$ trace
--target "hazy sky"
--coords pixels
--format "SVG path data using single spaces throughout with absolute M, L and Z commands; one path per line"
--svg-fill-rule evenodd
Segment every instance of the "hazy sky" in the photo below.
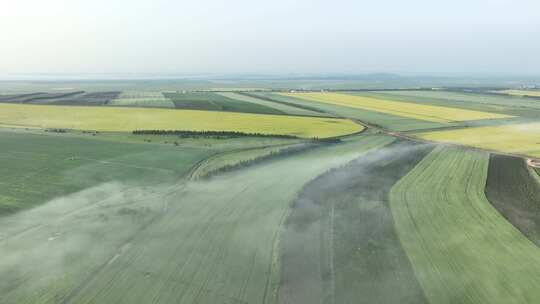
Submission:
M 0 74 L 13 73 L 170 73 L 183 74 L 206 73 L 367 73 L 372 72 L 427 73 L 473 73 L 540 74 L 540 0 L 534 0 L 325 0 L 276 0 L 270 1 L 240 0 L 0 0 Z

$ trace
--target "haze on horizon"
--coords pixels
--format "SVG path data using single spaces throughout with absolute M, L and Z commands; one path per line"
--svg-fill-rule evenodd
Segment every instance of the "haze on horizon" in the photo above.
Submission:
M 439 1 L 417 0 L 404 1 L 392 0 L 370 1 L 341 0 L 335 1 L 307 0 L 290 1 L 204 0 L 139 0 L 93 1 L 71 0 L 2 0 L 0 7 L 0 74 L 19 73 L 169 73 L 182 74 L 215 73 L 430 73 L 538 75 L 540 70 L 540 2 L 533 0 L 471 0 Z

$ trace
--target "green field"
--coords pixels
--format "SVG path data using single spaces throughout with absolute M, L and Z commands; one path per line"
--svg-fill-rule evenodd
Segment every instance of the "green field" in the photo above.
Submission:
M 161 92 L 137 91 L 123 91 L 117 98 L 112 100 L 108 105 L 117 106 L 124 106 L 147 107 L 153 107 L 174 108 L 175 104 L 168 98 L 164 97 Z
M 204 110 L 211 111 L 245 112 L 250 113 L 275 114 L 285 114 L 282 111 L 268 106 L 231 98 L 214 92 L 189 92 L 171 93 L 167 92 L 162 94 L 174 103 L 175 107 L 179 109 Z
M 140 182 L 149 185 L 153 185 L 176 180 L 191 168 L 192 164 L 209 155 L 211 150 L 202 148 L 185 148 L 179 149 L 169 145 L 132 144 L 81 138 L 38 134 L 23 134 L 3 131 L 0 135 L 0 159 L 2 163 L 2 181 L 0 181 L 0 214 L 11 212 L 45 202 L 50 199 L 79 191 L 106 182 L 120 180 L 127 184 Z
M 110 135 L 103 137 L 61 135 L 42 133 L 14 132 L 0 129 L 0 160 L 2 164 L 2 177 L 0 181 L 0 214 L 11 213 L 43 203 L 53 198 L 77 192 L 106 182 L 121 181 L 130 186 L 151 186 L 178 181 L 197 163 L 215 154 L 220 155 L 225 152 L 230 153 L 237 151 L 257 151 L 263 149 L 278 149 L 298 142 L 298 140 L 271 139 L 210 139 L 206 140 L 176 139 L 178 146 L 172 144 L 171 139 L 167 144 L 157 141 L 163 138 L 149 136 L 146 140 L 152 140 L 156 143 L 149 143 L 137 138 L 132 139 Z M 213 165 L 218 168 L 224 164 Z
M 526 162 L 520 158 L 501 155 L 492 155 L 490 159 L 486 189 L 487 198 L 500 213 L 534 243 L 540 246 L 540 211 L 539 207 L 540 197 L 540 185 L 537 172 L 527 166 Z
M 390 203 L 398 234 L 426 296 L 431 303 L 534 303 L 540 301 L 540 292 L 536 287 L 540 282 L 540 249 L 531 242 L 499 213 L 487 200 L 484 191 L 487 176 L 489 156 L 487 153 L 472 151 L 460 148 L 448 148 L 438 147 L 392 188 L 390 195 Z
M 0 299 L 2 303 L 133 303 L 194 303 L 238 302 L 257 303 L 275 303 L 279 284 L 278 248 L 280 227 L 288 211 L 289 204 L 307 181 L 331 168 L 338 166 L 388 142 L 388 137 L 364 136 L 359 138 L 352 138 L 339 145 L 312 150 L 304 154 L 231 173 L 222 178 L 209 181 L 165 186 L 135 188 L 123 193 L 123 184 L 106 184 L 53 201 L 27 213 L 21 213 L 0 220 L 2 237 L 10 241 L 0 243 L 3 258 L 0 262 L 0 272 L 5 280 L 0 281 Z M 260 193 L 269 189 L 281 190 L 262 197 Z M 24 257 L 25 263 L 15 263 Z
M 295 106 L 271 101 L 247 95 L 237 93 L 229 92 L 224 93 L 218 93 L 221 95 L 232 99 L 239 100 L 272 108 L 283 113 L 290 115 L 313 116 L 325 116 L 322 113 L 299 107 Z

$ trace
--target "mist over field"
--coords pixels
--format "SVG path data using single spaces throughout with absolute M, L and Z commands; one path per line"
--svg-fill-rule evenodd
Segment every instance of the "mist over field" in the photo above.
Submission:
M 238 295 L 258 302 L 265 297 L 272 298 L 276 295 L 262 295 L 265 286 L 270 283 L 263 279 L 268 265 L 280 252 L 271 253 L 275 238 L 280 232 L 278 223 L 283 220 L 289 201 L 293 199 L 297 190 L 314 174 L 320 174 L 333 167 L 343 165 L 362 154 L 362 150 L 379 146 L 390 139 L 380 138 L 361 146 L 354 142 L 338 148 L 340 155 L 334 155 L 329 148 L 316 149 L 307 153 L 308 158 L 296 157 L 272 164 L 272 162 L 206 180 L 192 181 L 176 184 L 160 184 L 151 186 L 127 185 L 119 181 L 105 183 L 68 195 L 55 198 L 39 207 L 1 218 L 0 251 L 3 258 L 0 264 L 0 274 L 5 278 L 0 285 L 1 299 L 7 303 L 32 301 L 38 298 L 77 303 L 94 297 L 108 299 L 123 295 L 113 290 L 130 290 L 133 295 L 140 293 L 124 280 L 113 280 L 116 276 L 126 275 L 142 284 L 150 278 L 153 282 L 148 289 L 159 290 L 180 282 L 184 288 L 197 290 L 200 276 L 209 281 L 215 276 L 225 277 L 233 271 L 244 276 L 254 271 L 254 294 Z M 195 298 L 206 301 L 217 298 L 224 292 L 233 300 L 238 288 L 232 280 L 228 292 L 215 290 Z M 278 187 L 282 191 L 266 198 L 259 197 L 259 193 L 271 187 Z M 175 293 L 171 291 L 162 293 L 159 298 L 164 304 Z M 118 297 L 122 304 L 148 297 Z M 24 282 L 25 289 L 17 289 L 17 282 Z M 114 288 L 102 284 L 110 280 Z M 160 278 L 169 275 L 168 281 Z M 316 165 L 306 166 L 316 160 Z M 243 258 L 251 262 L 245 265 Z M 286 170 L 288 178 L 282 177 Z M 221 246 L 228 248 L 223 253 Z
M 259 1 L 237 0 L 93 0 L 5 0 L 0 5 L 0 304 L 315 304 L 540 304 L 540 6 L 538 0 L 372 1 L 336 0 Z

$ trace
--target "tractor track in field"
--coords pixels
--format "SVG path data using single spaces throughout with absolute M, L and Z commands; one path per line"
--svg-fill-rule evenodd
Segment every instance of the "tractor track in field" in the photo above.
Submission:
M 291 208 L 287 208 L 287 209 L 282 215 L 279 224 L 279 228 L 277 229 L 272 242 L 273 244 L 270 255 L 272 257 L 270 262 L 268 266 L 268 274 L 264 290 L 262 302 L 264 304 L 266 304 L 270 293 L 273 292 L 277 296 L 279 293 L 279 287 L 275 288 L 272 292 L 270 290 L 273 278 L 272 275 L 281 273 L 279 269 L 280 265 L 279 261 L 280 257 L 280 247 L 281 235 L 283 228 L 284 230 L 285 223 L 291 212 Z
M 90 273 L 86 279 L 67 295 L 67 297 L 63 299 L 61 303 L 65 304 L 69 303 L 78 295 L 103 271 L 108 267 L 113 264 L 115 260 L 121 256 L 131 248 L 131 245 L 138 235 L 167 214 L 167 206 L 168 204 L 165 200 L 162 210 L 155 215 L 139 228 L 128 238 L 121 244 L 117 248 L 114 254 L 96 269 Z M 185 187 L 186 183 L 180 180 L 178 183 L 172 186 L 163 194 L 153 193 L 157 198 L 161 198 L 163 199 L 175 193 Z M 134 202 L 130 202 L 130 204 L 142 201 L 142 199 Z M 189 172 L 183 176 L 189 177 Z M 146 196 L 144 200 L 149 199 Z M 196 165 L 201 162 L 200 160 Z
M 335 304 L 335 293 L 336 288 L 335 275 L 335 245 L 334 247 L 335 239 L 334 229 L 335 211 L 335 204 L 333 202 L 329 213 L 328 236 L 328 260 L 329 272 L 330 304 Z
M 132 165 L 119 162 L 110 161 L 84 157 L 83 157 L 76 156 L 69 158 L 63 160 L 84 160 L 93 161 L 101 164 L 110 165 L 121 166 L 131 168 L 147 170 L 152 170 L 160 172 L 175 173 L 175 172 L 176 171 L 167 169 L 161 168 L 142 166 Z
M 55 223 L 61 221 L 69 217 L 80 213 L 97 207 L 101 204 L 111 199 L 111 197 L 109 197 L 99 200 L 89 205 L 79 209 L 77 209 L 61 214 L 59 218 L 55 219 Z M 11 240 L 15 238 L 20 237 L 26 234 L 40 229 L 44 227 L 52 225 L 50 222 L 46 224 L 37 224 L 26 228 L 21 231 L 15 233 L 8 236 L 4 238 L 0 238 L 0 242 L 2 240 L 8 241 L 6 240 Z M 113 198 L 119 195 L 121 195 L 129 190 L 136 188 L 137 187 L 130 187 L 123 190 L 117 193 Z M 137 201 L 132 201 L 132 202 L 115 205 L 118 206 L 139 202 Z
M 166 214 L 167 206 L 165 205 L 160 213 L 159 212 L 146 223 L 137 229 L 126 241 L 119 245 L 115 253 L 95 270 L 88 274 L 87 278 L 66 296 L 60 303 L 66 304 L 71 302 L 77 295 L 97 277 L 97 275 L 109 266 L 113 264 L 116 259 L 129 250 L 132 243 L 136 236 Z M 64 214 L 59 218 L 54 221 L 57 222 L 72 216 L 98 207 L 105 202 L 110 201 L 111 196 L 93 203 L 89 206 L 73 210 Z M 0 238 L 0 240 L 5 242 L 22 236 L 32 232 L 37 231 L 44 227 L 52 225 L 50 223 L 40 224 L 34 225 L 16 233 L 6 237 Z M 165 193 L 158 193 L 154 192 L 150 194 L 150 197 L 163 198 L 167 197 L 175 193 L 186 185 L 181 178 L 178 182 L 165 191 Z M 193 173 L 207 158 L 205 158 L 196 163 L 191 170 L 186 173 L 183 178 L 191 179 Z M 123 205 L 130 205 L 148 199 L 149 197 L 145 197 L 137 200 L 128 202 L 121 204 L 117 204 L 111 207 L 117 207 Z M 127 191 L 128 191 L 139 187 L 135 186 L 124 189 L 116 194 L 114 197 L 121 195 Z M 210 157 L 220 155 L 220 153 L 218 153 Z
M 88 274 L 87 278 L 85 279 L 72 290 L 60 303 L 65 304 L 69 303 L 97 278 L 97 276 L 108 267 L 113 264 L 115 260 L 131 248 L 131 244 L 140 233 L 145 230 L 159 219 L 163 217 L 167 213 L 163 212 L 159 212 L 151 218 L 148 222 L 144 224 L 136 230 L 134 232 L 124 243 L 119 246 L 114 254 L 108 259 L 94 270 Z

